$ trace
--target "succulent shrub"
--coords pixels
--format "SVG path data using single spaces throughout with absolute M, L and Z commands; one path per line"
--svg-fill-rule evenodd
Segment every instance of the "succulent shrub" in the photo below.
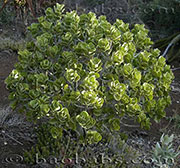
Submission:
M 164 57 L 160 56 L 160 51 L 151 47 L 153 43 L 148 36 L 148 30 L 142 25 L 137 24 L 130 30 L 129 24 L 125 24 L 122 20 L 117 19 L 113 25 L 108 22 L 105 16 L 101 16 L 97 18 L 95 14 L 91 12 L 87 14 L 79 15 L 74 11 L 64 13 L 64 5 L 57 4 L 54 8 L 47 8 L 45 15 L 38 18 L 38 23 L 33 23 L 28 28 L 32 38 L 27 44 L 24 50 L 19 51 L 18 58 L 19 62 L 15 64 L 15 68 L 5 81 L 6 85 L 10 92 L 11 107 L 25 113 L 30 120 L 36 121 L 45 117 L 52 126 L 51 132 L 54 138 L 61 137 L 63 130 L 73 130 L 82 135 L 88 143 L 96 143 L 101 140 L 103 130 L 117 131 L 119 130 L 124 118 L 131 118 L 140 123 L 141 127 L 150 128 L 151 123 L 151 119 L 158 121 L 165 116 L 165 108 L 170 104 L 171 100 L 169 94 L 171 81 L 174 77 L 169 65 L 167 65 Z
M 127 167 L 127 166 L 136 168 L 138 166 L 134 164 L 132 160 L 136 159 L 140 156 L 138 152 L 133 148 L 126 143 L 124 139 L 122 141 L 123 135 L 115 133 L 111 136 L 108 136 L 108 139 L 102 139 L 101 143 L 95 144 L 85 144 L 87 145 L 82 144 L 71 134 L 67 134 L 59 140 L 53 138 L 50 132 L 51 126 L 44 122 L 40 127 L 36 128 L 37 138 L 38 143 L 30 149 L 26 150 L 24 154 L 24 159 L 27 164 L 41 164 L 44 162 L 51 164 L 58 165 L 62 165 L 59 167 L 79 167 L 77 168 L 84 167 L 89 167 L 87 168 L 96 167 L 109 167 L 113 168 L 122 167 Z M 55 161 L 52 156 L 58 159 Z

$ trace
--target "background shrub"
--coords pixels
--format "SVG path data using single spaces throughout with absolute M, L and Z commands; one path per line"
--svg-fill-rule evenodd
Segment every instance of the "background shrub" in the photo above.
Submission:
M 155 39 L 162 38 L 160 37 L 165 37 L 172 34 L 180 31 L 179 26 L 180 28 L 180 1 L 178 0 L 152 0 L 147 2 L 138 4 L 140 7 L 139 15 L 143 22 L 147 25 L 154 35 Z M 160 33 L 161 36 L 159 36 L 159 31 Z

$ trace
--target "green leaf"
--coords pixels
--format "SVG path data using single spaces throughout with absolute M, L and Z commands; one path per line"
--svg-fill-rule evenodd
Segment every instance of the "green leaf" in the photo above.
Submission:
M 19 93 L 22 93 L 29 90 L 29 85 L 26 83 L 19 83 L 17 90 Z
M 65 75 L 66 78 L 70 83 L 74 82 L 78 82 L 80 80 L 80 76 L 78 74 L 76 70 L 71 69 L 67 69 Z
M 173 141 L 174 137 L 173 133 L 171 136 L 165 135 L 164 137 L 164 134 L 163 134 L 160 139 L 160 142 L 165 145 L 169 145 L 169 143 L 171 143 Z
M 124 42 L 129 42 L 133 41 L 133 34 L 132 33 L 127 31 L 128 32 L 125 32 L 122 36 L 123 43 Z
M 34 99 L 36 100 L 32 100 L 29 102 L 29 106 L 34 109 L 37 109 L 39 107 L 39 103 L 38 99 Z
M 47 59 L 43 60 L 41 63 L 40 61 L 40 66 L 43 67 L 41 68 L 45 70 L 50 69 L 50 68 L 52 65 L 52 63 Z
M 115 100 L 118 101 L 120 101 L 122 96 L 118 93 L 116 93 L 113 95 Z
M 143 94 L 145 94 L 149 99 L 150 100 L 154 99 L 153 98 L 154 86 L 153 84 L 145 83 L 142 85 L 142 90 Z
M 94 109 L 93 112 L 94 115 L 98 117 L 99 116 L 102 114 L 102 109 Z
M 49 19 L 53 19 L 55 16 L 54 12 L 52 8 L 48 7 L 45 12 L 47 18 Z
M 98 98 L 96 99 L 95 108 L 101 108 L 102 107 L 104 103 L 104 99 L 102 98 Z
M 72 34 L 69 32 L 67 32 L 63 37 L 62 35 L 62 40 L 66 42 L 70 42 L 72 39 Z
M 89 115 L 86 111 L 82 111 L 79 115 L 76 116 L 76 119 L 79 124 L 84 128 L 87 129 L 92 128 L 95 124 L 95 120 L 90 116 Z
M 49 50 L 47 51 L 50 56 L 53 57 L 54 57 L 58 54 L 59 50 L 57 45 L 53 45 L 55 46 L 51 46 L 47 49 Z
M 96 57 L 92 59 L 91 59 L 89 63 L 88 64 L 90 72 L 91 71 L 98 72 L 102 70 L 102 65 L 101 60 Z
M 57 15 L 58 16 L 60 17 L 64 10 L 65 10 L 64 5 L 65 4 L 62 4 L 56 3 L 56 6 L 54 6 L 54 11 Z
M 140 82 L 141 78 L 141 72 L 139 71 L 135 68 L 133 72 L 133 79 L 134 79 L 138 82 Z
M 36 45 L 41 51 L 48 48 L 48 40 L 49 42 L 48 38 L 44 37 L 41 35 L 42 36 L 38 36 L 37 39 Z
M 162 56 L 160 56 L 158 60 L 158 65 L 162 67 L 164 67 L 164 66 L 166 63 L 166 59 Z
M 53 125 L 58 124 L 58 120 L 55 118 L 51 118 L 53 119 L 49 120 L 49 123 Z
M 39 30 L 39 25 L 40 27 L 39 23 L 32 23 L 31 26 L 27 27 L 27 28 L 32 34 L 32 35 L 36 36 L 38 34 Z
M 13 110 L 17 107 L 18 101 L 17 100 L 13 100 L 10 104 L 10 106 Z
M 133 73 L 133 68 L 132 64 L 128 63 L 129 64 L 124 64 L 123 71 L 123 75 L 127 77 L 130 75 L 131 75 L 132 71 Z
M 83 82 L 83 85 L 82 85 L 85 89 L 90 90 L 96 90 L 98 88 L 99 84 L 100 83 L 96 80 L 96 76 L 94 74 L 93 76 L 91 72 L 91 75 L 86 77 Z
M 121 96 L 125 93 L 126 89 L 126 85 L 122 83 L 118 83 L 120 82 L 117 80 L 113 80 L 115 81 L 110 82 L 109 86 L 112 92 L 117 94 L 118 97 Z M 119 93 L 119 96 L 118 95 Z
M 63 122 L 69 121 L 70 120 L 70 116 L 69 112 L 67 108 L 62 108 L 61 110 L 57 111 L 58 116 L 60 121 Z
M 97 142 L 101 141 L 102 137 L 101 134 L 96 131 L 92 131 L 91 130 L 87 131 L 87 140 L 90 144 L 95 143 L 99 143 Z
M 43 73 L 39 73 L 41 74 L 36 74 L 34 75 L 38 83 L 39 83 L 43 84 L 47 82 L 48 78 L 48 76 Z
M 86 56 L 90 55 L 94 55 L 94 53 L 96 50 L 96 49 L 93 43 L 80 42 L 75 46 L 74 47 L 75 52 L 79 55 L 86 55 Z
M 62 128 L 52 127 L 51 126 L 50 132 L 53 138 L 58 139 L 56 138 L 61 138 L 63 134 L 62 133 Z
M 40 110 L 46 114 L 50 111 L 50 109 L 49 104 L 41 104 L 40 106 Z
M 11 92 L 8 97 L 9 100 L 14 100 L 16 96 L 16 93 L 15 92 Z
M 116 131 L 120 130 L 120 120 L 118 119 L 110 119 L 109 122 L 111 126 L 111 129 Z
M 123 48 L 121 48 L 121 49 L 117 51 L 112 54 L 112 60 L 115 61 L 113 62 L 118 64 L 118 65 L 122 63 L 123 63 L 124 59 L 124 57 L 125 53 Z
M 78 91 L 72 91 L 70 95 L 70 99 L 73 101 L 78 101 L 80 97 L 81 93 Z
M 123 103 L 124 104 L 128 104 L 129 103 L 129 99 L 130 99 L 128 95 L 127 94 L 123 94 L 121 98 L 121 100 Z
M 52 23 L 45 20 L 45 22 L 44 20 L 41 24 L 44 29 L 49 30 L 51 29 Z
M 77 126 L 76 128 L 76 123 L 73 119 L 69 119 L 71 120 L 68 120 L 67 125 L 69 128 L 75 131 L 76 131 Z
M 21 61 L 29 61 L 31 59 L 32 55 L 32 53 L 26 49 L 18 51 L 18 60 Z
M 101 38 L 100 40 L 99 38 L 98 44 L 98 48 L 103 49 L 101 50 L 106 51 L 110 50 L 111 46 L 111 44 L 109 40 L 105 38 Z
M 120 31 L 125 32 L 129 30 L 129 24 L 125 24 L 122 20 L 117 19 L 114 25 L 120 30 Z
M 29 94 L 30 98 L 34 99 L 40 96 L 40 92 L 36 91 L 38 90 L 31 89 L 30 91 L 29 89 Z

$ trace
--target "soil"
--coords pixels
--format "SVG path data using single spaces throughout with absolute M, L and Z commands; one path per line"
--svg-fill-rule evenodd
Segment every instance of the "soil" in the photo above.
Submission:
M 8 103 L 7 96 L 8 98 L 8 94 L 9 94 L 7 89 L 6 89 L 4 81 L 5 79 L 13 69 L 14 64 L 17 60 L 17 54 L 15 53 L 9 53 L 6 51 L 1 51 L 0 54 L 0 92 L 1 96 L 0 100 L 0 104 L 3 105 L 7 103 Z
M 5 119 L 3 123 L 4 124 L 0 124 L 0 167 L 3 168 L 18 168 L 41 167 L 45 167 L 49 168 L 53 165 L 45 164 L 40 164 L 32 166 L 26 165 L 22 160 L 21 156 L 24 150 L 29 149 L 35 142 L 35 137 L 32 128 L 32 124 L 26 121 L 25 117 L 21 115 L 14 111 L 12 111 L 7 107 L 9 106 L 8 95 L 9 94 L 4 83 L 5 79 L 13 69 L 14 65 L 17 61 L 17 52 L 6 49 L 0 51 L 0 108 L 6 109 Z M 176 115 L 180 115 L 180 70 L 174 72 L 175 78 L 172 84 L 172 89 L 171 93 L 172 103 L 166 110 L 167 116 L 162 119 L 160 123 L 153 122 L 150 130 L 143 130 L 138 127 L 136 128 L 132 128 L 124 127 L 123 130 L 125 132 L 129 135 L 128 143 L 132 146 L 138 150 L 143 151 L 144 154 L 150 151 L 155 144 L 160 138 L 163 133 L 171 135 L 171 134 L 175 134 L 174 144 L 174 148 L 178 148 L 180 145 L 180 118 L 178 124 L 173 120 L 169 120 Z M 21 27 L 15 29 L 9 26 L 9 28 L 1 27 L 2 31 L 0 33 L 1 37 L 5 35 L 8 37 L 14 36 L 18 34 L 16 33 L 23 34 Z M 175 62 L 174 65 L 179 67 L 179 63 Z M 10 160 L 10 157 L 14 157 L 14 160 Z M 176 166 L 180 165 L 180 157 L 179 162 Z M 147 165 L 143 167 L 148 167 Z

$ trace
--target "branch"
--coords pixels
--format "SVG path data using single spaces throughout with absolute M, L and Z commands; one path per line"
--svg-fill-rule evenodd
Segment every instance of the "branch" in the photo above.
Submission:
M 2 133 L 6 136 L 18 143 L 18 144 L 23 145 L 23 144 L 14 138 L 7 134 L 6 135 L 4 130 L 2 130 L 1 133 Z
M 173 38 L 167 47 L 162 56 L 166 58 L 167 61 L 167 53 L 170 47 L 180 40 L 180 34 L 178 35 L 174 38 Z
M 35 11 L 34 13 L 33 7 L 32 0 L 26 0 L 29 8 L 34 17 L 36 18 Z

